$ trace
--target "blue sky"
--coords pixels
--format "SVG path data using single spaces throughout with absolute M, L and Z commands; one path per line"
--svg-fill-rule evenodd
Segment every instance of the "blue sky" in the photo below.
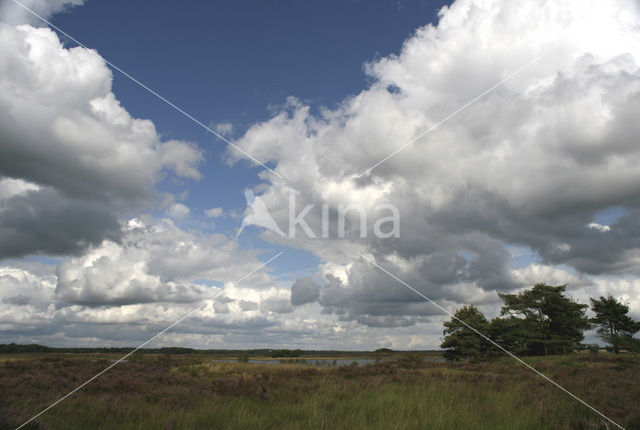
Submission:
M 333 108 L 347 97 L 358 93 L 369 85 L 362 67 L 364 63 L 399 51 L 403 43 L 417 28 L 437 19 L 437 11 L 448 2 L 418 1 L 362 1 L 342 0 L 301 2 L 297 1 L 184 1 L 177 8 L 174 1 L 155 1 L 152 7 L 141 1 L 89 1 L 84 5 L 54 16 L 52 22 L 88 47 L 97 50 L 102 56 L 212 128 L 219 123 L 233 124 L 233 133 L 228 138 L 238 137 L 252 124 L 269 119 L 273 112 L 272 107 L 284 104 L 289 96 L 299 98 L 314 109 L 321 107 Z M 203 177 L 199 182 L 167 180 L 159 189 L 178 194 L 188 189 L 189 197 L 183 202 L 191 208 L 191 221 L 212 224 L 201 212 L 214 206 L 242 212 L 246 205 L 242 191 L 259 183 L 256 173 L 263 169 L 243 162 L 230 168 L 223 160 L 226 144 L 115 70 L 113 91 L 126 109 L 135 117 L 151 119 L 163 137 L 194 141 L 205 151 L 206 160 L 201 169 Z M 288 248 L 288 252 L 273 265 L 287 272 L 315 266 L 320 260 L 308 252 Z M 240 238 L 245 247 L 271 249 L 275 247 L 255 237 L 255 229 L 250 229 Z M 240 219 L 220 218 L 215 221 L 215 230 L 235 235 Z
M 0 340 L 62 345 L 126 345 L 144 341 L 204 300 L 205 308 L 160 342 L 179 346 L 341 348 L 438 348 L 446 316 L 369 262 L 373 261 L 452 312 L 463 305 L 476 304 L 491 318 L 500 312 L 500 292 L 514 292 L 537 283 L 568 284 L 568 293 L 585 303 L 589 297 L 610 294 L 629 302 L 636 316 L 640 310 L 640 203 L 640 161 L 637 87 L 640 61 L 637 7 L 624 0 L 571 0 L 541 3 L 536 0 L 457 0 L 450 4 L 413 0 L 365 1 L 191 1 L 21 0 L 98 54 L 80 48 L 16 6 L 15 0 L 0 0 L 0 67 L 0 241 Z M 365 238 L 359 230 L 357 211 L 349 213 L 345 238 L 332 223 L 330 238 L 288 237 L 251 225 L 235 238 L 244 216 L 257 215 L 257 206 L 247 211 L 244 190 L 251 188 L 283 231 L 291 221 L 288 197 L 295 187 L 297 211 L 315 204 L 306 220 L 316 233 L 325 226 L 319 209 L 326 204 L 334 222 L 342 205 L 356 205 L 369 218 Z M 253 165 L 219 139 L 106 64 L 107 59 L 271 167 L 282 179 Z M 387 236 L 372 233 L 383 206 L 399 211 L 398 233 Z M 281 250 L 284 254 L 238 286 L 232 283 Z M 214 286 L 224 286 L 224 295 L 214 301 L 206 298 Z M 211 208 L 220 208 L 219 216 L 206 216 Z

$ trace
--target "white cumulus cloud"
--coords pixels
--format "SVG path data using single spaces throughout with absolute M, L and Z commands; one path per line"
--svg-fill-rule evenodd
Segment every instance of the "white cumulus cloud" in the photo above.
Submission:
M 496 292 L 519 288 L 535 274 L 539 283 L 577 278 L 545 267 L 566 266 L 582 275 L 638 273 L 640 221 L 640 148 L 638 144 L 640 107 L 640 8 L 637 2 L 625 0 L 561 1 L 459 0 L 440 11 L 438 24 L 421 27 L 404 44 L 400 53 L 376 60 L 365 67 L 372 83 L 366 90 L 344 100 L 337 108 L 312 114 L 310 108 L 292 97 L 272 119 L 252 125 L 235 143 L 262 161 L 271 163 L 284 181 L 264 171 L 265 190 L 260 196 L 279 225 L 286 226 L 289 218 L 288 187 L 295 183 L 298 209 L 314 203 L 315 207 L 305 219 L 316 233 L 322 230 L 320 206 L 357 203 L 375 220 L 375 206 L 388 202 L 400 210 L 400 238 L 378 239 L 370 233 L 362 240 L 355 215 L 348 218 L 347 240 L 311 240 L 301 231 L 292 241 L 264 234 L 267 239 L 307 249 L 331 264 L 348 265 L 363 251 L 431 298 L 453 303 L 496 300 Z M 362 260 L 346 270 L 346 279 L 327 278 L 319 299 L 328 311 L 372 325 L 405 325 L 425 318 L 432 312 L 416 294 L 397 288 L 390 277 Z M 366 170 L 538 56 L 531 65 L 362 177 Z M 597 214 L 614 206 L 627 211 L 603 234 L 604 228 L 585 228 Z M 540 265 L 515 271 L 511 247 L 531 249 Z M 229 150 L 231 161 L 240 157 Z
M 0 87 L 0 180 L 0 258 L 36 253 L 53 254 L 79 253 L 89 245 L 99 243 L 106 238 L 117 239 L 120 216 L 153 206 L 156 197 L 155 184 L 167 174 L 193 179 L 201 177 L 196 166 L 203 158 L 195 144 L 176 140 L 162 141 L 151 121 L 131 117 L 111 91 L 112 75 L 102 58 L 94 51 L 79 47 L 65 48 L 52 30 L 28 25 L 14 26 L 0 23 Z M 50 5 L 51 13 L 60 8 Z

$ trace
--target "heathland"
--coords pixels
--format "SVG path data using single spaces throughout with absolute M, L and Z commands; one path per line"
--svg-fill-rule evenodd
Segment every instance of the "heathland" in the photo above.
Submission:
M 275 361 L 269 356 L 253 357 L 250 363 L 241 362 L 246 356 L 226 356 L 227 362 L 208 354 L 134 354 L 24 427 L 38 429 L 330 429 L 597 429 L 614 428 L 601 417 L 527 368 L 507 357 L 480 361 L 443 362 L 430 354 L 382 352 L 347 356 L 356 363 L 338 365 L 345 356 L 337 354 L 335 363 L 326 355 L 320 357 L 326 365 L 317 365 L 313 356 L 306 353 L 296 364 L 292 358 L 273 364 L 257 364 L 261 359 Z M 13 429 L 123 356 L 111 353 L 50 353 L 0 354 L 0 429 Z M 556 356 L 524 358 L 527 362 L 627 429 L 640 429 L 640 361 L 635 354 L 612 354 L 600 351 Z

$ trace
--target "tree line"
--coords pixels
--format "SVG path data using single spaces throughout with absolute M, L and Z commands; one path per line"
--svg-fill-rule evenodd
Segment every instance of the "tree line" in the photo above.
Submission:
M 447 359 L 452 360 L 497 356 L 504 353 L 490 341 L 492 341 L 515 355 L 542 355 L 563 354 L 583 348 L 584 331 L 595 327 L 600 338 L 609 345 L 607 349 L 618 354 L 622 349 L 640 353 L 640 340 L 632 336 L 640 330 L 640 323 L 629 317 L 629 306 L 611 296 L 595 298 L 590 298 L 591 309 L 596 317 L 588 318 L 585 312 L 590 305 L 582 304 L 565 295 L 566 285 L 552 286 L 541 283 L 518 294 L 498 294 L 504 303 L 499 316 L 489 321 L 476 306 L 465 306 L 457 310 L 454 318 L 444 323 L 442 348 Z

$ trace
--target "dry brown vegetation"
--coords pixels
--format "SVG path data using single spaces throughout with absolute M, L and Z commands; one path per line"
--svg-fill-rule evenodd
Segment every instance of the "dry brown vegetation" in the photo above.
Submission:
M 141 355 L 117 366 L 68 399 L 35 420 L 28 428 L 53 429 L 79 428 L 126 429 L 162 428 L 384 428 L 589 429 L 608 428 L 606 421 L 524 367 L 507 358 L 486 362 L 439 363 L 419 361 L 412 357 L 362 366 L 324 367 L 288 364 L 270 365 L 213 362 L 208 356 Z M 110 364 L 116 356 L 96 355 L 33 354 L 0 356 L 0 429 L 14 428 Z M 615 356 L 601 353 L 527 359 L 534 366 L 626 428 L 640 428 L 640 362 L 632 355 Z

